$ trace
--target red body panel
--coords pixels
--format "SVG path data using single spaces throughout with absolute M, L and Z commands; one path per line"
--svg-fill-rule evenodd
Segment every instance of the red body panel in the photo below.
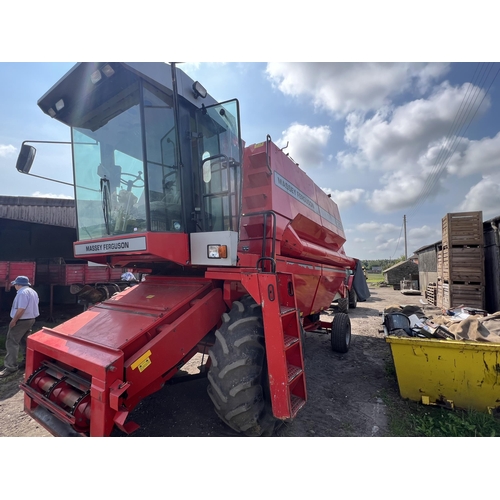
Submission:
M 171 233 L 148 232 L 138 234 L 91 240 L 83 240 L 74 243 L 75 253 L 75 258 L 84 258 L 93 262 L 103 264 L 109 264 L 114 267 L 127 267 L 130 261 L 143 262 L 145 267 L 152 262 L 174 262 L 181 265 L 187 265 L 190 261 L 190 257 L 188 235 L 185 233 Z M 94 246 L 104 243 L 111 243 L 123 240 L 124 238 L 128 239 L 139 238 L 145 238 L 145 250 L 113 252 L 112 250 L 108 251 L 97 251 L 90 253 L 79 253 L 75 250 L 77 246 Z
M 26 374 L 33 374 L 46 362 L 55 363 L 63 369 L 71 370 L 70 376 L 87 382 L 80 390 L 83 397 L 86 389 L 90 391 L 90 428 L 86 431 L 90 436 L 108 436 L 115 424 L 123 427 L 124 417 L 140 400 L 158 389 L 178 371 L 174 368 L 187 357 L 191 358 L 193 349 L 210 330 L 216 326 L 226 308 L 220 289 L 214 289 L 211 281 L 195 279 L 180 279 L 160 277 L 149 277 L 146 281 L 124 291 L 53 329 L 43 328 L 28 338 Z M 52 404 L 42 382 L 36 382 L 36 378 L 29 376 L 23 388 L 27 393 L 24 404 L 29 414 L 34 415 L 39 403 L 50 409 L 56 404 L 61 415 L 66 415 L 69 411 L 61 399 Z M 119 388 L 125 385 L 128 391 L 120 393 Z
M 308 317 L 328 308 L 337 292 L 344 294 L 347 269 L 354 269 L 357 261 L 346 256 L 342 247 L 345 237 L 337 206 L 305 173 L 273 144 L 269 142 L 245 148 L 243 165 L 242 216 L 238 249 L 238 266 L 199 268 L 200 277 L 148 276 L 145 281 L 120 293 L 53 329 L 44 328 L 28 338 L 26 381 L 23 385 L 26 411 L 34 417 L 43 406 L 73 429 L 86 435 L 107 436 L 115 426 L 129 433 L 135 425 L 126 422 L 127 416 L 140 400 L 157 390 L 176 373 L 178 367 L 192 357 L 203 338 L 217 327 L 221 316 L 237 298 L 249 293 L 262 308 L 273 413 L 278 419 L 292 418 L 307 400 L 300 330 L 301 317 Z M 190 266 L 189 235 L 174 233 L 143 233 L 75 243 L 75 257 L 124 268 L 132 261 L 147 269 L 148 264 L 172 262 L 184 266 Z M 123 244 L 132 241 L 131 251 Z

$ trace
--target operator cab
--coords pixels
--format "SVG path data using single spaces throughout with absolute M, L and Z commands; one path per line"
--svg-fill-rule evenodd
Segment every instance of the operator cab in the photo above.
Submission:
M 238 231 L 240 212 L 242 152 L 238 100 L 218 104 L 198 82 L 194 82 L 178 68 L 162 63 L 79 63 L 39 100 L 38 104 L 45 113 L 71 127 L 78 238 L 75 248 L 75 256 L 97 262 L 128 266 L 172 262 L 182 265 L 193 264 L 189 247 L 190 235 Z M 218 244 L 219 238 L 208 237 L 207 241 Z

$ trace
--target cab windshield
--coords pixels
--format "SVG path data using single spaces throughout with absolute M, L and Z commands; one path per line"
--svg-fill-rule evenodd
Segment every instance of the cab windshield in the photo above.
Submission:
M 74 173 L 79 240 L 99 239 L 145 232 L 173 232 L 182 233 L 238 230 L 240 209 L 241 169 L 241 146 L 238 102 L 234 100 L 223 103 L 197 107 L 183 98 L 179 98 L 179 132 L 176 125 L 173 97 L 145 80 L 138 78 L 123 88 L 119 80 L 110 79 L 102 93 L 98 87 L 93 97 L 96 104 L 92 110 L 80 109 L 78 125 L 72 127 Z
M 144 137 L 142 132 L 139 82 L 126 99 L 126 108 L 96 130 L 73 127 L 74 161 L 78 226 L 78 239 L 83 240 L 150 231 L 182 231 L 181 200 L 175 142 L 175 129 L 172 103 L 164 94 L 145 84 L 143 89 Z M 143 166 L 147 165 L 146 176 Z M 146 150 L 146 162 L 144 156 Z

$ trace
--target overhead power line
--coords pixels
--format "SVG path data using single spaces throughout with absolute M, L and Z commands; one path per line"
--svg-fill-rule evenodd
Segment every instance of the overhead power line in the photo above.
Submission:
M 415 215 L 417 209 L 429 196 L 432 192 L 461 141 L 489 92 L 494 81 L 500 71 L 500 67 L 498 68 L 482 98 L 478 105 L 475 106 L 477 100 L 482 91 L 494 66 L 494 63 L 489 64 L 479 63 L 476 69 L 466 92 L 463 98 L 454 120 L 440 150 L 433 167 L 423 186 L 416 203 L 411 209 L 409 216 Z

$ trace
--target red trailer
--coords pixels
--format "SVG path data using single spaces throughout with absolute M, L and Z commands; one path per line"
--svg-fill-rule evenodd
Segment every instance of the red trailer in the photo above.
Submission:
M 128 434 L 138 427 L 127 417 L 141 400 L 163 387 L 195 353 L 208 351 L 206 370 L 209 395 L 220 418 L 236 431 L 252 436 L 272 434 L 280 422 L 292 419 L 308 400 L 303 355 L 304 331 L 330 328 L 332 349 L 347 352 L 351 336 L 349 316 L 339 312 L 330 325 L 321 324 L 320 315 L 335 298 L 347 298 L 350 273 L 357 263 L 343 251 L 345 236 L 337 206 L 268 136 L 264 142 L 245 147 L 241 139 L 238 100 L 218 103 L 173 64 L 147 63 L 79 63 L 37 102 L 45 113 L 71 127 L 78 231 L 74 258 L 147 273 L 145 280 L 89 308 L 82 314 L 52 329 L 44 328 L 29 337 L 24 391 L 26 412 L 55 435 L 109 436 L 115 427 Z M 33 147 L 24 143 L 16 168 L 28 174 L 36 152 Z

